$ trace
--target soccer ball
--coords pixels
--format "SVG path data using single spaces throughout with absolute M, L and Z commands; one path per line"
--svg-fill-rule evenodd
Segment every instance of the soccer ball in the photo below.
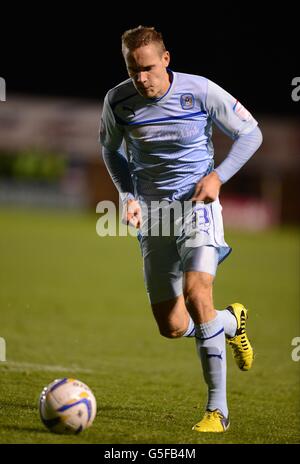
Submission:
M 64 378 L 55 380 L 42 390 L 39 401 L 39 409 L 40 417 L 45 426 L 52 432 L 60 434 L 77 434 L 91 426 L 96 415 L 97 406 L 95 398 L 91 390 L 87 385 L 80 381 L 72 378 Z

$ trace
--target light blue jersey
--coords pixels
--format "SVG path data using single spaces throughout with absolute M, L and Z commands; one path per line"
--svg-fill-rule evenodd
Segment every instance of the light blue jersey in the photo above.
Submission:
M 172 81 L 166 94 L 159 99 L 146 99 L 137 92 L 131 79 L 126 80 L 108 92 L 105 98 L 101 121 L 100 140 L 103 146 L 111 151 L 123 150 L 128 161 L 135 197 L 144 201 L 157 200 L 166 200 L 171 201 L 189 198 L 196 184 L 213 166 L 214 152 L 212 142 L 212 122 L 216 123 L 220 129 L 233 139 L 250 133 L 257 126 L 257 122 L 247 110 L 232 96 L 216 84 L 204 77 L 169 71 Z

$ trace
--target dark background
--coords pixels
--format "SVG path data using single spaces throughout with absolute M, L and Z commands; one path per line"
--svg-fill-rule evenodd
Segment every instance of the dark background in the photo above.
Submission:
M 5 12 L 1 22 L 1 49 L 0 76 L 6 79 L 8 99 L 10 93 L 21 93 L 41 95 L 79 97 L 101 100 L 108 89 L 127 78 L 126 71 L 120 49 L 120 37 L 124 30 L 140 25 L 153 26 L 163 33 L 165 43 L 171 54 L 171 69 L 205 76 L 219 84 L 240 100 L 254 113 L 271 113 L 281 116 L 299 114 L 299 105 L 291 100 L 292 78 L 300 75 L 299 52 L 295 38 L 297 13 L 292 6 L 268 7 L 269 11 L 261 12 L 261 6 L 248 3 L 246 8 L 232 4 L 221 5 L 214 3 L 207 5 L 200 3 L 187 3 L 168 4 L 162 11 L 162 5 L 151 3 L 130 3 L 123 5 L 115 3 L 105 7 L 100 4 L 94 6 L 90 3 L 75 5 L 53 3 L 33 8 L 16 6 L 13 11 Z

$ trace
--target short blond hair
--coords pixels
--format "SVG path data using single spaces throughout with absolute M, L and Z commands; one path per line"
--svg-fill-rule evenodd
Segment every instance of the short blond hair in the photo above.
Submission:
M 125 31 L 122 36 L 122 51 L 124 55 L 125 49 L 132 51 L 143 46 L 148 45 L 152 43 L 156 43 L 161 50 L 162 55 L 166 50 L 162 35 L 160 32 L 156 31 L 154 27 L 146 27 L 141 25 L 135 28 Z

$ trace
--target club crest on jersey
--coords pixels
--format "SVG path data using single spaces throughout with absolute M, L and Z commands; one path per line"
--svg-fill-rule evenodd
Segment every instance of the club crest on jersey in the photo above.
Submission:
M 180 98 L 181 107 L 185 110 L 192 109 L 194 106 L 194 98 L 193 94 L 189 93 L 185 93 L 187 94 L 182 94 Z

